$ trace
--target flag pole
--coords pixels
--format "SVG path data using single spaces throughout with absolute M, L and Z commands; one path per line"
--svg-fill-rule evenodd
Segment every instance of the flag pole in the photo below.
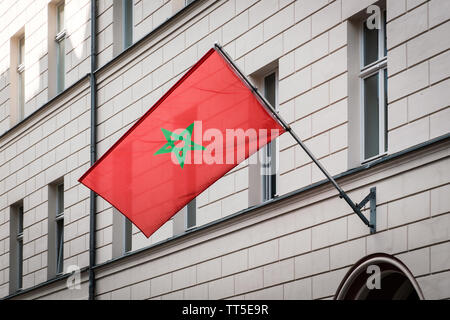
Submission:
M 230 57 L 224 50 L 221 45 L 216 42 L 214 46 L 219 53 L 226 59 L 235 70 L 235 71 L 264 104 L 277 120 L 294 139 L 318 167 L 339 193 L 339 197 L 344 199 L 363 222 L 365 224 L 369 227 L 372 234 L 376 232 L 376 188 L 371 188 L 369 194 L 358 204 L 353 202 L 347 194 L 337 183 L 331 175 L 323 166 L 309 149 L 302 141 L 297 134 L 265 98 L 265 97 L 260 94 L 258 90 L 247 78 Z M 370 200 L 370 221 L 362 214 L 361 209 Z

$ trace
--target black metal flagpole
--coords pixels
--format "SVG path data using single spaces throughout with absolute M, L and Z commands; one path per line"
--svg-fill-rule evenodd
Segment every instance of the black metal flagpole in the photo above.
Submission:
M 259 92 L 241 71 L 233 61 L 231 58 L 218 43 L 215 43 L 215 48 L 230 64 L 234 68 L 236 72 L 264 104 L 266 107 L 274 116 L 285 129 L 301 147 L 318 167 L 339 193 L 339 197 L 344 199 L 363 222 L 365 224 L 370 228 L 371 233 L 376 233 L 376 188 L 371 188 L 369 194 L 358 204 L 352 201 L 344 190 L 339 186 L 335 180 L 316 158 L 305 144 L 301 140 L 296 133 L 290 126 L 271 105 Z M 361 209 L 370 200 L 370 221 L 362 214 Z

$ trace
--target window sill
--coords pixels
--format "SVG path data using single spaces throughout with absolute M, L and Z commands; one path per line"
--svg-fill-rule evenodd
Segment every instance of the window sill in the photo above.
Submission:
M 363 165 L 367 164 L 384 157 L 388 155 L 388 152 L 384 152 L 382 153 L 381 153 L 377 155 L 367 159 L 361 161 L 361 165 Z

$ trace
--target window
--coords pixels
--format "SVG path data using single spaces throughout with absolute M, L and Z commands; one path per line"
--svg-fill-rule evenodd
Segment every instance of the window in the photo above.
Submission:
M 17 259 L 18 272 L 17 273 L 18 289 L 22 288 L 23 265 L 23 215 L 24 213 L 23 208 L 23 204 L 18 207 L 18 221 L 17 242 L 17 246 L 18 250 Z
M 63 91 L 65 87 L 65 38 L 66 34 L 64 20 L 64 2 L 60 3 L 62 4 L 57 5 L 56 10 L 56 34 L 55 38 L 56 46 L 56 66 L 57 64 L 56 71 L 56 84 L 57 94 Z
M 132 16 L 133 18 L 133 1 L 131 0 L 123 0 L 123 33 L 123 49 L 125 49 L 132 45 L 132 41 L 133 41 L 132 37 L 133 21 Z
M 49 185 L 48 194 L 49 203 L 48 228 L 48 278 L 50 279 L 64 272 L 64 218 L 64 183 L 60 180 Z
M 261 161 L 262 187 L 262 202 L 272 199 L 276 195 L 277 189 L 277 176 L 276 172 L 277 168 L 277 142 L 273 141 L 267 145 L 261 150 L 262 154 Z M 263 78 L 263 94 L 267 101 L 277 110 L 277 72 L 271 72 Z
M 359 76 L 361 80 L 361 103 L 362 107 L 361 114 L 361 125 L 362 137 L 361 141 L 362 149 L 362 153 L 361 157 L 363 161 L 369 160 L 380 155 L 387 151 L 387 60 L 386 37 L 386 26 L 385 13 L 383 12 L 380 21 L 380 28 L 369 29 L 365 20 L 361 27 L 361 64 Z
M 254 155 L 249 158 L 248 167 L 248 181 L 249 185 L 248 200 L 249 206 L 258 205 L 272 199 L 277 196 L 278 173 L 277 175 L 279 162 L 278 139 L 275 140 L 263 147 Z M 250 75 L 250 79 L 258 89 L 261 94 L 274 109 L 278 110 L 278 62 L 274 61 Z M 268 139 L 273 132 L 268 131 L 267 135 Z
M 189 202 L 187 206 L 186 219 L 186 229 L 190 229 L 189 228 L 195 227 L 196 223 L 196 200 L 195 198 L 190 202 Z
M 195 227 L 197 223 L 196 218 L 196 199 L 194 198 L 184 207 L 171 218 L 172 224 L 172 235 L 182 234 L 191 228 Z
M 123 218 L 124 220 L 124 253 L 126 253 L 132 250 L 132 225 L 131 221 L 124 216 Z
M 18 121 L 22 121 L 24 117 L 25 97 L 25 72 L 24 74 L 25 67 L 24 63 L 25 57 L 25 39 L 23 35 L 18 41 L 18 62 L 17 66 L 18 80 Z
M 63 256 L 64 234 L 64 184 L 59 184 L 56 186 L 57 192 L 57 199 L 56 197 L 57 203 L 56 208 L 57 208 L 55 220 L 56 222 L 56 273 L 59 274 L 63 272 L 63 261 L 64 257 Z
M 23 207 L 23 203 L 19 202 L 11 207 L 10 212 L 11 212 L 10 225 L 10 293 L 14 293 L 22 288 L 23 266 L 23 218 L 24 212 Z
M 126 49 L 132 45 L 133 41 L 133 0 L 113 0 L 113 52 L 114 56 L 116 56 Z
M 117 209 L 113 208 L 113 217 L 112 252 L 113 258 L 117 258 L 122 256 L 126 253 L 132 250 L 132 246 L 133 226 L 130 220 L 129 220 L 121 213 Z

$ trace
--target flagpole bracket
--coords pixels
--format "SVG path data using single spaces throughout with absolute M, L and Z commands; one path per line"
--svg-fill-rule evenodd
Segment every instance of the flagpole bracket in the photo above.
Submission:
M 369 193 L 359 204 L 355 202 L 355 207 L 353 208 L 355 212 L 361 219 L 365 224 L 367 224 L 370 229 L 370 233 L 372 234 L 376 233 L 376 187 L 372 187 L 374 188 L 371 188 Z M 361 210 L 369 201 L 370 209 L 370 214 L 368 223 L 361 211 Z

